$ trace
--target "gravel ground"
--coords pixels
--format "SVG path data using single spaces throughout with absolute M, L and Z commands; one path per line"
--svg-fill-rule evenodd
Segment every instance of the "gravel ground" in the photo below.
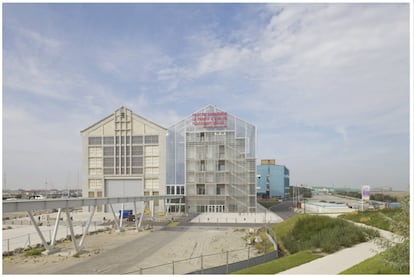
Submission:
M 200 268 L 201 264 L 200 255 L 205 255 L 203 262 L 204 268 L 225 262 L 225 254 L 229 251 L 229 262 L 247 258 L 247 251 L 230 251 L 232 250 L 246 248 L 245 241 L 241 238 L 247 235 L 248 227 L 243 231 L 228 227 L 182 227 L 178 226 L 174 227 L 167 227 L 162 229 L 157 227 L 151 231 L 137 232 L 133 230 L 124 232 L 108 231 L 88 236 L 85 242 L 85 252 L 78 257 L 67 256 L 68 252 L 73 250 L 73 245 L 70 241 L 62 243 L 57 246 L 61 251 L 57 254 L 50 256 L 39 256 L 25 257 L 22 253 L 9 257 L 3 258 L 3 274 L 120 274 L 124 273 L 139 274 L 140 268 L 144 274 L 158 273 L 171 274 L 173 270 L 180 275 Z M 176 262 L 174 270 L 170 262 L 193 258 L 184 262 Z M 162 263 L 167 265 L 150 269 L 145 268 L 161 265 Z M 250 258 L 258 254 L 250 250 Z M 218 255 L 208 256 L 213 253 L 221 253 Z

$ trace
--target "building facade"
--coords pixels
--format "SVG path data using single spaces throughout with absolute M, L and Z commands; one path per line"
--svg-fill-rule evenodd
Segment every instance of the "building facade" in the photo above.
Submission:
M 257 194 L 259 198 L 279 198 L 281 199 L 288 198 L 290 194 L 289 170 L 286 166 L 282 165 L 277 165 L 275 160 L 262 160 L 260 165 L 257 166 Z
M 112 114 L 89 127 L 81 131 L 83 148 L 82 161 L 82 191 L 84 197 L 111 197 L 153 195 L 176 195 L 185 196 L 184 202 L 179 199 L 167 204 L 169 212 L 183 213 L 202 212 L 256 212 L 256 127 L 214 106 L 209 105 L 167 129 L 152 122 L 134 113 L 127 108 L 121 107 Z M 164 211 L 163 203 L 154 202 L 154 207 L 148 207 L 153 211 Z M 132 209 L 126 205 L 123 209 Z M 97 207 L 102 211 L 106 207 Z M 120 209 L 119 204 L 115 209 Z
M 256 212 L 256 160 L 255 155 L 256 127 L 214 106 L 209 105 L 167 129 L 167 182 L 166 193 L 172 195 L 185 195 L 185 203 L 171 203 L 169 207 L 171 212 Z
M 157 195 L 165 195 L 166 157 L 166 129 L 134 113 L 125 107 L 121 107 L 112 114 L 89 127 L 81 131 L 83 150 L 82 159 L 82 189 L 84 198 L 105 197 Z M 164 210 L 163 203 L 154 202 L 152 210 Z M 98 207 L 98 211 L 102 211 L 105 207 Z M 123 207 L 128 210 L 133 207 Z M 121 207 L 115 207 L 116 211 Z

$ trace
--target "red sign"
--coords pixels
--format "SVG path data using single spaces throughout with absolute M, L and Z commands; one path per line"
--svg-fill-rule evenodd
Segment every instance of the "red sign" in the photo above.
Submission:
M 192 114 L 192 123 L 194 126 L 198 126 L 206 128 L 226 128 L 227 126 L 227 112 L 199 112 L 201 113 L 196 113 Z

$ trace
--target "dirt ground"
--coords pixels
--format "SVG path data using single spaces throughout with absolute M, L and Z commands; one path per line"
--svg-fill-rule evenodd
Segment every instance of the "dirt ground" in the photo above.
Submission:
M 246 241 L 242 238 L 247 235 L 248 229 L 243 230 L 232 228 L 221 228 L 191 227 L 174 231 L 156 229 L 138 233 L 133 230 L 124 232 L 108 231 L 88 236 L 85 242 L 84 253 L 76 257 L 67 254 L 73 250 L 73 242 L 64 242 L 57 245 L 60 250 L 59 254 L 25 257 L 23 253 L 3 258 L 3 274 L 28 274 L 71 273 L 75 274 L 81 272 L 87 274 L 123 273 L 134 272 L 138 275 L 140 269 L 167 263 L 184 259 L 195 258 L 195 259 L 183 263 L 177 262 L 176 266 L 184 273 L 199 268 L 201 260 L 196 258 L 204 254 L 204 268 L 215 265 L 217 259 L 223 262 L 227 251 L 231 252 L 228 256 L 229 262 L 246 259 L 247 255 L 246 251 L 231 251 L 232 250 L 246 248 Z M 157 237 L 173 238 L 157 249 L 152 249 L 142 257 L 134 253 L 130 255 L 136 255 L 137 262 L 131 267 L 125 268 L 123 272 L 112 272 L 105 258 L 131 241 L 137 241 L 141 238 L 141 242 L 148 241 Z M 163 273 L 160 268 L 143 271 L 143 273 Z M 89 265 L 98 268 L 93 271 L 81 271 Z M 257 256 L 256 251 L 249 251 L 250 257 Z M 98 269 L 104 267 L 106 264 L 107 271 Z M 221 255 L 208 255 L 214 253 L 221 253 Z M 102 266 L 97 265 L 99 259 Z

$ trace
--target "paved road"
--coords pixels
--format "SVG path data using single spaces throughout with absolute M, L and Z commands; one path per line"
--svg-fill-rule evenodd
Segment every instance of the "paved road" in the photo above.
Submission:
M 286 200 L 288 201 L 283 201 L 283 202 L 277 205 L 270 208 L 271 211 L 275 213 L 279 216 L 284 220 L 285 220 L 291 217 L 295 214 L 292 207 L 292 201 L 290 200 Z
M 293 274 L 317 274 L 321 275 L 324 274 L 335 275 L 369 258 L 374 256 L 383 250 L 374 242 L 370 241 L 370 242 L 361 243 L 353 247 L 344 249 L 313 261 L 290 269 L 279 273 L 278 274 L 288 275 Z
M 65 269 L 54 273 L 57 274 L 121 274 L 135 271 L 139 275 L 139 262 L 148 257 L 154 250 L 162 247 L 185 233 L 182 229 L 178 228 L 170 229 L 167 236 L 165 232 L 153 232 L 147 235 L 133 239 L 120 246 L 105 252 L 88 260 L 66 268 Z

